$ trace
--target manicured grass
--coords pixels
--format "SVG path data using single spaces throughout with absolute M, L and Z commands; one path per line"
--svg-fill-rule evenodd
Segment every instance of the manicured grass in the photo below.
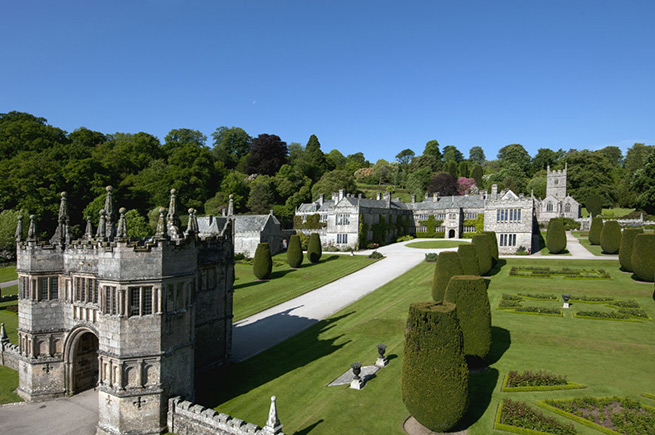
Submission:
M 582 246 L 595 256 L 601 256 L 599 257 L 608 256 L 615 256 L 619 254 L 607 254 L 603 253 L 600 245 L 593 245 L 589 242 L 588 237 L 588 232 L 579 232 L 575 231 L 571 233 L 578 239 Z
M 21 402 L 22 400 L 14 391 L 18 386 L 18 372 L 16 371 L 0 365 L 0 405 L 8 403 Z
M 327 319 L 248 361 L 231 366 L 217 379 L 204 378 L 196 400 L 218 410 L 260 425 L 265 423 L 271 396 L 276 394 L 279 414 L 285 433 L 294 434 L 372 433 L 403 434 L 402 424 L 408 414 L 400 396 L 400 374 L 405 326 L 409 303 L 429 299 L 434 264 L 422 263 L 414 269 Z M 637 283 L 627 274 L 619 272 L 617 260 L 538 260 L 538 265 L 551 267 L 604 268 L 612 274 L 613 280 L 581 280 L 510 278 L 508 274 L 511 265 L 534 265 L 536 260 L 526 259 L 501 259 L 502 269 L 491 277 L 488 291 L 492 308 L 493 346 L 489 357 L 490 369 L 471 376 L 471 408 L 466 418 L 469 435 L 503 434 L 493 430 L 495 411 L 503 398 L 526 401 L 531 405 L 546 398 L 573 398 L 583 394 L 594 396 L 627 395 L 638 398 L 641 393 L 655 391 L 655 377 L 650 375 L 655 354 L 655 322 L 616 322 L 576 319 L 566 309 L 564 317 L 519 315 L 495 309 L 503 293 L 565 293 L 601 296 L 610 295 L 619 299 L 635 299 L 653 317 L 655 313 L 652 285 Z M 509 370 L 543 370 L 567 376 L 569 381 L 589 386 L 583 393 L 578 390 L 508 393 L 500 392 L 500 383 Z M 366 365 L 375 362 L 376 353 L 375 344 L 385 342 L 390 361 L 362 391 L 326 385 L 347 370 L 351 362 L 359 361 Z M 598 432 L 574 422 L 579 434 L 590 435 Z M 546 414 L 567 421 L 545 410 Z
M 1 294 L 2 296 L 11 295 L 17 294 L 18 290 L 18 285 L 12 285 L 14 286 L 5 287 L 1 289 Z
M 0 308 L 0 323 L 4 323 L 11 343 L 18 344 L 17 330 L 18 320 L 17 314 Z M 12 304 L 16 304 L 15 300 Z
M 634 211 L 634 209 L 628 208 L 620 208 L 616 208 L 608 209 L 602 209 L 601 215 L 604 217 L 620 218 Z M 581 217 L 585 218 L 589 216 L 589 213 L 586 208 L 582 207 L 581 210 Z
M 443 240 L 435 240 L 412 242 L 405 245 L 405 246 L 413 248 L 424 249 L 436 249 L 453 248 L 457 247 L 462 244 L 469 244 L 471 240 L 467 241 L 457 240 Z
M 0 267 L 0 282 L 12 281 L 17 279 L 16 267 L 17 266 L 14 265 L 10 266 Z
M 259 281 L 254 277 L 252 264 L 237 263 L 235 267 L 234 300 L 233 304 L 234 322 L 296 297 L 320 287 L 369 265 L 376 261 L 362 256 L 354 256 L 324 253 L 318 264 L 311 264 L 305 259 L 301 268 L 292 270 L 286 263 L 286 254 L 279 254 L 273 257 L 274 261 L 273 271 L 269 280 Z

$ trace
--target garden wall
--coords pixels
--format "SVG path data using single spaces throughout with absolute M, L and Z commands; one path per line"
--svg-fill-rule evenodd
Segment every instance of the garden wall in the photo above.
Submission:
M 18 346 L 10 343 L 8 340 L 3 340 L 0 344 L 0 364 L 10 368 L 14 370 L 18 370 L 19 352 Z
M 273 397 L 267 423 L 264 428 L 258 426 L 216 411 L 184 400 L 179 397 L 169 398 L 168 415 L 168 430 L 179 435 L 284 435 L 281 430 L 282 426 L 279 422 Z

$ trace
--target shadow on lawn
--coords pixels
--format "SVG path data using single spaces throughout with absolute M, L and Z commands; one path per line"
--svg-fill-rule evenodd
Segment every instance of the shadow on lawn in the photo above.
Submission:
M 196 386 L 196 402 L 212 408 L 261 386 L 313 361 L 335 352 L 351 341 L 344 341 L 336 346 L 334 342 L 341 339 L 343 335 L 336 336 L 321 340 L 319 336 L 333 327 L 335 323 L 353 313 L 348 313 L 338 317 L 334 317 L 318 322 L 314 320 L 291 315 L 286 312 L 271 317 L 282 316 L 277 319 L 266 318 L 246 326 L 256 333 L 258 322 L 263 330 L 275 331 L 269 327 L 270 322 L 276 323 L 283 322 L 282 330 L 293 323 L 309 324 L 315 323 L 289 340 L 285 340 L 270 349 L 239 363 L 235 363 L 227 367 L 223 366 L 208 372 L 201 377 L 196 377 L 199 381 Z M 240 338 L 247 340 L 247 333 Z
M 511 338 L 510 331 L 506 329 L 495 326 L 492 326 L 492 344 L 491 349 L 488 355 L 485 360 L 489 366 L 496 363 L 509 348 L 511 344 Z
M 325 420 L 321 419 L 314 423 L 301 430 L 294 433 L 293 435 L 306 435 L 308 434 L 321 423 Z
M 506 265 L 507 261 L 504 259 L 498 259 L 495 266 L 484 276 L 493 276 L 497 274 L 501 271 L 502 267 Z
M 469 393 L 470 401 L 469 408 L 460 425 L 467 428 L 477 422 L 484 414 L 490 404 L 493 392 L 497 384 L 499 376 L 499 371 L 491 367 L 490 369 L 477 373 L 470 374 Z

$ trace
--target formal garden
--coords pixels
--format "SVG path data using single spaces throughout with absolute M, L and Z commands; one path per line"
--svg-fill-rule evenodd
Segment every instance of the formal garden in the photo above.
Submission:
M 617 260 L 538 260 L 511 258 L 500 261 L 487 279 L 492 322 L 492 347 L 486 359 L 490 369 L 470 373 L 470 404 L 462 425 L 472 434 L 502 433 L 494 430 L 500 404 L 506 399 L 515 402 L 500 409 L 516 417 L 540 413 L 565 426 L 570 424 L 579 435 L 600 433 L 579 417 L 567 418 L 546 402 L 587 397 L 597 398 L 616 397 L 614 402 L 655 406 L 655 377 L 651 376 L 655 350 L 654 317 L 653 284 L 636 281 L 631 273 L 621 272 Z M 404 354 L 404 337 L 410 303 L 432 300 L 434 262 L 422 264 L 336 314 L 250 360 L 234 365 L 220 378 L 208 383 L 198 399 L 220 411 L 251 421 L 264 423 L 261 413 L 271 395 L 277 395 L 280 418 L 285 425 L 285 433 L 403 433 L 402 424 L 409 415 L 401 394 L 401 366 Z M 376 356 L 376 343 L 386 343 L 389 362 L 361 391 L 328 385 L 354 362 L 373 364 Z M 502 391 L 506 376 L 510 373 L 541 372 L 555 379 L 565 377 L 569 387 Z M 564 276 L 538 277 L 510 276 L 512 269 L 526 270 L 535 266 L 548 267 L 556 272 L 568 269 L 604 271 L 610 277 L 568 279 Z M 523 313 L 500 306 L 506 295 L 516 296 L 522 306 L 539 306 L 561 311 L 557 316 L 533 312 Z M 617 312 L 637 304 L 647 317 L 635 316 L 619 321 L 601 316 L 580 316 L 580 312 Z M 571 295 L 570 308 L 563 309 L 562 293 Z M 567 402 L 561 402 L 561 408 L 568 407 Z

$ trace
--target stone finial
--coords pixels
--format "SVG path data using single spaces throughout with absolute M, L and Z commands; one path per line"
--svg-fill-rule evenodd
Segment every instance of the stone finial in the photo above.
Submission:
M 281 433 L 281 430 L 283 426 L 280 422 L 277 414 L 276 401 L 276 396 L 271 396 L 271 403 L 268 418 L 265 426 L 262 431 L 267 434 L 277 434 Z
M 96 235 L 99 240 L 102 241 L 106 238 L 106 213 L 104 209 L 99 210 L 99 222 Z
M 37 238 L 36 234 L 37 232 L 36 216 L 32 214 L 31 216 L 30 214 L 30 224 L 28 230 L 27 240 L 30 241 L 35 241 Z
M 23 217 L 24 216 L 20 215 L 17 218 L 17 225 L 15 235 L 15 241 L 18 242 L 22 241 L 23 237 Z
M 84 238 L 87 240 L 92 240 L 93 238 L 93 232 L 91 218 L 90 216 L 86 216 L 86 225 Z
M 123 207 L 122 206 L 119 210 L 120 215 L 118 224 L 117 229 L 116 237 L 122 239 L 127 239 L 128 235 L 126 223 L 125 214 L 127 210 Z
M 196 210 L 192 208 L 189 208 L 188 211 L 189 218 L 188 222 L 187 229 L 184 234 L 186 238 L 187 237 L 196 235 L 198 232 L 198 225 L 196 213 Z
M 68 243 L 72 240 L 72 235 L 70 229 L 70 223 L 68 206 L 67 199 L 67 192 L 63 191 L 65 192 L 61 192 L 61 196 L 59 212 L 58 217 L 58 225 L 53 236 L 50 240 L 50 244 L 58 244 L 63 245 Z
M 162 207 L 160 207 L 159 212 L 159 217 L 155 234 L 155 237 L 160 238 L 166 237 L 165 236 L 165 213 L 166 209 Z
M 177 212 L 176 195 L 176 189 L 171 189 L 170 194 L 170 199 L 167 217 L 166 219 L 167 235 L 176 240 L 179 236 L 181 223 Z
M 234 215 L 234 205 L 233 194 L 230 194 L 229 196 L 228 211 L 227 213 L 229 217 Z
M 9 338 L 4 323 L 0 323 L 0 343 L 5 343 L 9 342 Z
M 106 218 L 105 223 L 105 236 L 110 239 L 112 239 L 115 233 L 114 222 L 113 197 L 113 186 L 106 186 L 106 196 L 104 208 Z

